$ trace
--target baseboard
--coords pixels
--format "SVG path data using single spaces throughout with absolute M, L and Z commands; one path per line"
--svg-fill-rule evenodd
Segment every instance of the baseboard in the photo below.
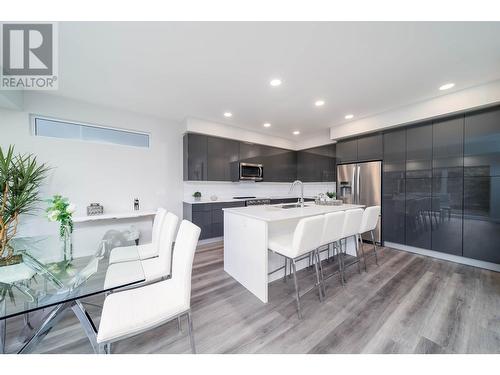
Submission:
M 384 246 L 396 249 L 414 253 L 422 255 L 436 258 L 462 264 L 494 271 L 500 272 L 500 264 L 497 264 L 454 255 L 439 252 L 405 245 L 396 243 L 389 242 L 385 241 Z

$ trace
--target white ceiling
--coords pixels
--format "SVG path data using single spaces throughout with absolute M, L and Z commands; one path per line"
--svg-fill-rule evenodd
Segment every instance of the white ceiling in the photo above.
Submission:
M 62 22 L 60 26 L 59 66 L 60 76 L 58 95 L 176 120 L 194 117 L 228 124 L 296 140 L 291 130 L 300 130 L 302 139 L 336 124 L 344 123 L 344 114 L 353 113 L 356 119 L 443 94 L 437 87 L 449 81 L 457 83 L 454 91 L 500 78 L 500 23 L 396 23 L 282 22 L 260 23 L 146 23 L 142 22 L 116 23 L 94 23 Z M 270 88 L 269 79 L 280 77 L 284 82 L 279 88 Z M 316 108 L 313 103 L 318 97 L 327 101 L 324 107 Z M 226 110 L 234 114 L 230 121 L 222 116 Z M 273 124 L 268 130 L 261 127 L 265 121 Z

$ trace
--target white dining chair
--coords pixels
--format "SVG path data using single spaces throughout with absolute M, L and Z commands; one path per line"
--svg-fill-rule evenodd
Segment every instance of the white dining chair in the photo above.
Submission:
M 164 208 L 160 207 L 158 209 L 153 222 L 152 233 L 152 242 L 149 243 L 131 246 L 117 247 L 110 252 L 109 264 L 134 260 L 140 259 L 145 259 L 157 257 L 159 252 L 159 241 L 162 223 L 167 212 Z
M 143 274 L 145 279 L 144 283 L 149 283 L 169 278 L 171 274 L 172 251 L 175 234 L 176 236 L 179 218 L 175 214 L 168 212 L 162 221 L 158 246 L 159 252 L 157 257 L 141 260 L 137 260 L 118 262 L 110 264 L 106 272 L 104 284 L 104 289 L 112 289 L 113 286 L 125 283 L 127 279 L 136 279 L 139 269 Z M 137 287 L 137 285 L 133 285 L 129 287 Z
M 190 306 L 192 266 L 195 250 L 197 246 L 201 228 L 184 219 L 180 226 L 175 243 L 172 266 L 172 278 L 134 289 L 118 292 L 107 296 L 104 302 L 97 338 L 100 353 L 111 353 L 111 343 L 140 334 L 178 318 L 187 316 L 189 338 L 192 352 L 196 352 L 194 339 L 193 328 Z
M 323 301 L 323 291 L 319 273 L 319 257 L 318 248 L 322 239 L 323 231 L 324 215 L 319 215 L 302 219 L 298 223 L 294 231 L 289 233 L 271 236 L 268 241 L 268 246 L 269 250 L 284 257 L 291 262 L 294 282 L 298 317 L 302 318 L 299 289 L 296 272 L 296 263 L 299 258 L 313 253 L 316 258 L 316 262 L 314 262 L 316 274 L 316 284 L 310 289 L 305 292 L 306 293 L 318 287 L 320 301 Z
M 344 241 L 345 245 L 341 254 L 340 260 L 342 263 L 342 276 L 344 284 L 345 282 L 345 272 L 346 268 L 354 264 L 358 264 L 358 272 L 361 273 L 361 266 L 360 268 L 361 257 L 359 251 L 359 242 L 358 244 L 359 230 L 363 215 L 363 209 L 359 208 L 345 211 L 345 216 L 342 234 L 342 238 Z M 356 259 L 348 264 L 346 266 L 344 257 L 347 247 L 347 239 L 352 237 L 354 238 L 356 255 Z M 366 262 L 365 267 L 366 269 Z
M 376 265 L 378 265 L 377 249 L 376 245 L 374 232 L 376 228 L 378 223 L 381 210 L 381 206 L 372 206 L 368 207 L 364 210 L 359 232 L 360 238 L 363 233 L 371 232 L 370 233 L 373 246 L 373 251 L 375 258 Z M 362 246 L 363 257 L 366 258 L 364 250 L 363 243 Z M 366 267 L 366 260 L 365 265 Z
M 330 253 L 329 248 L 333 246 L 333 256 L 337 255 L 338 269 L 342 285 L 344 285 L 344 280 L 342 274 L 342 264 L 341 260 L 342 246 L 340 241 L 343 237 L 343 233 L 345 217 L 345 211 L 340 211 L 336 212 L 330 213 L 324 215 L 324 227 L 321 242 L 321 246 L 328 246 L 328 254 Z M 334 273 L 325 277 L 323 271 L 320 260 L 320 274 L 323 281 L 332 277 L 337 273 Z

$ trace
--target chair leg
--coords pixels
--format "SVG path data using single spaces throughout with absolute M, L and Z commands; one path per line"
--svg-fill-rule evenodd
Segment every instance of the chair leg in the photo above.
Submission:
M 98 354 L 111 354 L 111 343 L 107 343 L 103 344 L 99 344 L 98 347 Z
M 321 259 L 320 256 L 319 250 L 317 250 L 317 255 L 319 267 L 320 277 L 321 286 L 323 291 L 323 297 L 326 297 L 326 291 L 325 287 L 324 276 Z
M 183 331 L 182 330 L 181 319 L 180 315 L 177 319 L 177 327 L 179 332 Z
M 297 280 L 296 269 L 296 264 L 294 259 L 291 260 L 293 275 L 294 283 L 296 295 L 296 299 L 298 318 L 301 319 L 302 319 L 301 309 L 300 306 L 300 302 L 299 289 Z
M 191 350 L 193 354 L 196 354 L 195 342 L 194 339 L 193 326 L 192 321 L 191 312 L 189 312 L 187 313 L 188 325 L 189 338 L 190 340 Z
M 317 249 L 313 251 L 313 257 L 317 259 L 316 260 L 314 263 L 316 276 L 316 284 L 318 288 L 319 294 L 319 298 L 321 303 L 323 300 L 323 292 L 321 283 L 320 279 L 319 270 L 319 264 L 318 266 L 319 259 L 317 253 Z
M 339 269 L 341 277 L 342 286 L 345 286 L 346 281 L 345 277 L 344 258 L 343 248 L 342 244 L 342 240 L 340 240 L 339 243 Z
M 374 237 L 374 230 L 370 231 L 372 241 L 374 249 L 373 248 L 375 259 L 375 261 L 377 266 L 379 265 L 378 262 L 377 249 Z

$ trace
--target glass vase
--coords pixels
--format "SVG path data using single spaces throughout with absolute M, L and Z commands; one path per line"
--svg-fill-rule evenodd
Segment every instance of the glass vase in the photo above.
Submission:
M 61 228 L 61 232 L 62 236 L 61 239 L 63 242 L 63 260 L 68 263 L 72 261 L 73 259 L 72 235 L 72 233 L 71 226 L 67 225 L 62 225 Z

